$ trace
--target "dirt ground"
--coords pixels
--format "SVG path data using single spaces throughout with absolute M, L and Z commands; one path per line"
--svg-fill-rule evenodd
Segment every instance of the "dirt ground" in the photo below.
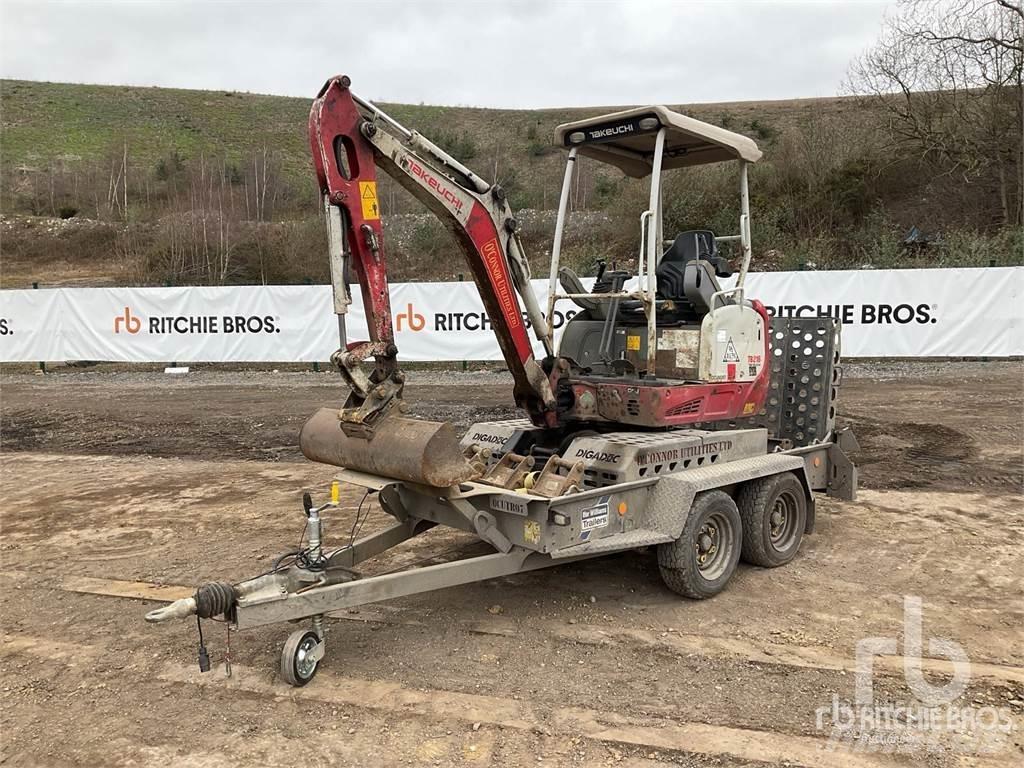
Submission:
M 1024 495 L 1024 363 L 851 364 L 840 395 L 840 414 L 858 435 L 861 493 L 857 503 L 820 499 L 817 528 L 792 564 L 774 571 L 741 565 L 725 593 L 703 603 L 682 600 L 661 585 L 653 552 L 633 552 L 360 608 L 329 619 L 328 651 L 316 679 L 302 690 L 288 687 L 277 678 L 279 649 L 293 626 L 272 626 L 231 635 L 232 677 L 224 677 L 225 628 L 203 622 L 214 671 L 197 672 L 195 622 L 146 625 L 141 617 L 158 603 L 99 594 L 255 576 L 276 554 L 294 548 L 302 529 L 301 492 L 324 498 L 334 470 L 304 461 L 296 448 L 298 428 L 317 406 L 340 400 L 340 384 L 332 374 L 197 371 L 186 376 L 61 370 L 47 375 L 9 374 L 0 377 L 2 505 L 0 548 L 0 762 L 10 765 L 267 766 L 325 765 L 928 766 L 1019 765 L 1024 755 Z M 829 743 L 829 719 L 820 727 L 819 709 L 854 698 L 855 644 L 868 636 L 903 638 L 903 596 L 922 598 L 925 677 L 938 686 L 952 669 L 928 638 L 947 638 L 962 647 L 971 662 L 971 680 L 956 707 L 1005 712 L 1015 730 L 982 755 L 966 754 L 944 735 L 933 749 L 902 756 Z M 516 417 L 504 374 L 431 372 L 413 375 L 407 394 L 417 415 L 453 420 L 462 430 L 475 420 Z M 482 551 L 469 536 L 436 529 L 380 557 L 366 571 L 379 572 Z M 900 654 L 875 660 L 874 700 L 912 703 Z M 360 494 L 345 488 L 343 508 L 328 515 L 328 539 L 346 541 Z M 364 530 L 385 526 L 387 517 L 375 508 Z

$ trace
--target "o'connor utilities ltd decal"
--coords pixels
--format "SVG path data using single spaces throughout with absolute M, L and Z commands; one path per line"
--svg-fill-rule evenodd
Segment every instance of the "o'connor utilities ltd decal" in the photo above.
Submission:
M 144 330 L 150 335 L 169 334 L 259 334 L 280 333 L 279 317 L 269 315 L 177 315 L 141 317 L 132 311 L 129 306 L 125 306 L 122 312 L 115 317 L 113 323 L 113 333 L 137 334 Z

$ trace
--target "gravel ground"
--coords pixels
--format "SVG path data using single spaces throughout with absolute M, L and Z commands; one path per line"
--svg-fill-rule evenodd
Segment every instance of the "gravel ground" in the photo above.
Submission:
M 323 498 L 336 469 L 304 461 L 295 447 L 298 430 L 313 409 L 341 398 L 338 378 L 329 373 L 201 370 L 187 376 L 74 370 L 0 376 L 0 580 L 0 763 L 19 766 L 314 765 L 371 766 L 786 766 L 976 768 L 1021 764 L 1024 702 L 1024 563 L 1024 366 L 1020 363 L 849 363 L 838 407 L 859 438 L 860 496 L 852 504 L 819 498 L 817 527 L 792 563 L 776 570 L 741 566 L 725 592 L 710 601 L 683 601 L 661 585 L 653 552 L 633 552 L 353 609 L 329 619 L 328 652 L 316 680 L 301 690 L 282 685 L 276 672 L 281 645 L 294 626 L 273 625 L 232 636 L 233 676 L 224 678 L 224 629 L 207 621 L 206 638 L 216 671 L 195 672 L 195 623 L 145 625 L 141 615 L 155 603 L 100 595 L 96 590 L 236 580 L 261 572 L 276 554 L 294 547 L 302 527 L 301 492 Z M 923 599 L 925 639 L 949 638 L 971 659 L 971 680 L 956 705 L 974 712 L 997 706 L 1017 730 L 976 761 L 943 736 L 932 749 L 908 755 L 829 749 L 829 727 L 819 728 L 820 709 L 854 696 L 855 646 L 863 637 L 902 637 L 904 595 Z M 413 372 L 407 395 L 417 415 L 453 420 L 462 430 L 477 420 L 515 417 L 506 373 Z M 367 564 L 366 573 L 380 573 L 481 551 L 470 535 L 436 528 Z M 911 702 L 901 655 L 878 659 L 873 679 L 876 701 Z M 358 514 L 359 493 L 345 486 L 341 506 L 327 517 L 328 544 L 344 539 Z M 932 685 L 947 680 L 949 665 L 936 651 L 920 662 Z M 372 502 L 365 532 L 385 526 L 386 515 Z

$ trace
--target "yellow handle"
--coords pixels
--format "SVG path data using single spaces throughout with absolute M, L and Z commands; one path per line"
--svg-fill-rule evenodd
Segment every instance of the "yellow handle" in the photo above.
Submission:
M 338 481 L 333 481 L 331 487 L 331 502 L 334 504 L 338 504 L 340 496 L 340 486 Z

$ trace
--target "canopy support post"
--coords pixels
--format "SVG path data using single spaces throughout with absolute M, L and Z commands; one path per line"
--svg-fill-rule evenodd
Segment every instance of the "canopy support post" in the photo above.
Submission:
M 741 213 L 740 218 L 740 239 L 742 254 L 742 263 L 736 287 L 743 287 L 750 264 L 752 253 L 750 221 L 750 212 L 748 182 L 748 162 L 740 159 L 740 177 L 739 184 Z

